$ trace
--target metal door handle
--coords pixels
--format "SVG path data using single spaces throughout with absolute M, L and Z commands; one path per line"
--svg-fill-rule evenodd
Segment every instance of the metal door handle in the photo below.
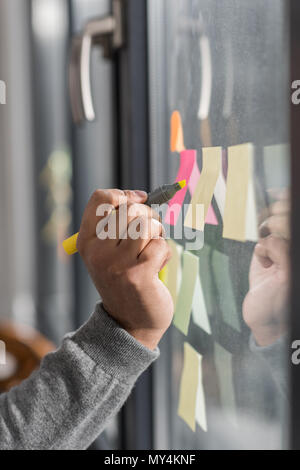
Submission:
M 102 47 L 104 51 L 104 57 L 108 58 L 112 58 L 115 51 L 122 47 L 124 43 L 124 26 L 123 22 L 124 16 L 124 0 L 113 0 L 113 10 L 112 15 L 92 20 L 88 22 L 80 35 L 74 37 L 72 41 L 72 45 L 70 65 L 69 82 L 72 113 L 75 122 L 80 123 L 85 120 L 92 121 L 95 119 L 95 113 L 92 95 L 91 76 L 91 54 L 93 45 Z

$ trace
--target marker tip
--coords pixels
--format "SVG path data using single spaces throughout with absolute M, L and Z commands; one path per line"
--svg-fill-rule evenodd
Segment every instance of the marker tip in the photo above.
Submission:
M 179 182 L 178 183 L 182 190 L 186 185 L 186 180 L 183 180 Z

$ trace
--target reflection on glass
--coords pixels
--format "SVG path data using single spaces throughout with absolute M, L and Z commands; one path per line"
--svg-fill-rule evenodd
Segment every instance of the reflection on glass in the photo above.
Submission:
M 188 327 L 178 329 L 173 326 L 165 347 L 165 354 L 156 367 L 157 424 L 163 415 L 169 424 L 164 434 L 157 428 L 157 448 L 163 443 L 174 449 L 224 449 L 279 448 L 286 447 L 288 394 L 286 366 L 289 299 L 289 259 L 290 225 L 288 118 L 288 29 L 284 0 L 273 0 L 244 2 L 208 0 L 164 0 L 164 8 L 155 0 L 150 9 L 151 124 L 153 133 L 157 138 L 152 147 L 152 183 L 173 182 L 182 163 L 183 152 L 195 152 L 201 176 L 209 168 L 204 182 L 198 177 L 193 203 L 204 203 L 206 213 L 210 204 L 217 220 L 213 225 L 210 218 L 205 220 L 203 248 L 191 253 L 199 259 L 199 272 L 192 295 L 186 288 L 186 294 L 194 297 L 188 302 L 183 296 L 184 278 L 177 285 L 181 303 L 192 305 Z M 184 401 L 183 390 L 196 390 L 194 381 L 188 388 L 188 377 L 201 377 L 207 427 L 197 425 L 197 399 Z M 202 361 L 193 361 L 194 375 L 186 372 L 185 344 L 190 345 Z M 180 116 L 182 129 L 180 140 L 174 136 L 174 111 Z M 183 239 L 174 241 L 182 247 L 181 264 L 188 251 Z M 218 152 L 218 166 L 211 170 L 212 161 L 205 158 Z M 167 279 L 172 285 L 172 294 L 174 300 L 174 272 Z M 191 193 L 187 191 L 183 204 L 191 204 Z M 176 304 L 176 325 L 180 324 L 180 310 Z M 172 132 L 170 149 L 170 120 L 173 113 Z M 161 29 L 157 22 L 162 14 L 164 19 Z M 206 181 L 211 181 L 211 188 L 205 193 Z M 161 402 L 167 403 L 167 410 L 162 410 Z M 158 129 L 164 124 L 164 136 Z M 163 402 L 165 393 L 171 399 Z M 182 217 L 178 217 L 177 225 L 182 223 Z M 165 162 L 161 156 L 169 155 Z M 160 42 L 158 59 L 158 37 Z

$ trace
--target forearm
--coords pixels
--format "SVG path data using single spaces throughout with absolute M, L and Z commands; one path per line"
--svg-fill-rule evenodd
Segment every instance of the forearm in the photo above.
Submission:
M 99 305 L 89 321 L 78 331 L 66 336 L 61 347 L 55 352 L 45 357 L 40 368 L 28 379 L 8 393 L 0 396 L 0 449 L 86 449 L 105 427 L 107 423 L 119 410 L 127 398 L 137 378 L 158 356 L 158 350 L 152 352 L 139 343 L 115 323 Z
M 253 334 L 251 334 L 249 343 L 251 351 L 257 355 L 264 361 L 266 362 L 270 371 L 274 381 L 279 391 L 287 398 L 288 396 L 288 382 L 287 361 L 286 359 L 287 355 L 287 351 L 286 336 L 283 336 L 269 346 L 261 347 L 257 345 Z

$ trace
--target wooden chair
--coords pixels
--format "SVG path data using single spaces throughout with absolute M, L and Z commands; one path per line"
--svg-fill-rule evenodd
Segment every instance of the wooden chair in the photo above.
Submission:
M 48 353 L 56 349 L 55 345 L 34 329 L 28 326 L 5 321 L 0 323 L 0 340 L 5 343 L 6 355 L 6 365 L 0 365 L 0 393 L 6 392 L 11 388 L 19 384 L 31 374 L 39 365 L 43 357 Z

